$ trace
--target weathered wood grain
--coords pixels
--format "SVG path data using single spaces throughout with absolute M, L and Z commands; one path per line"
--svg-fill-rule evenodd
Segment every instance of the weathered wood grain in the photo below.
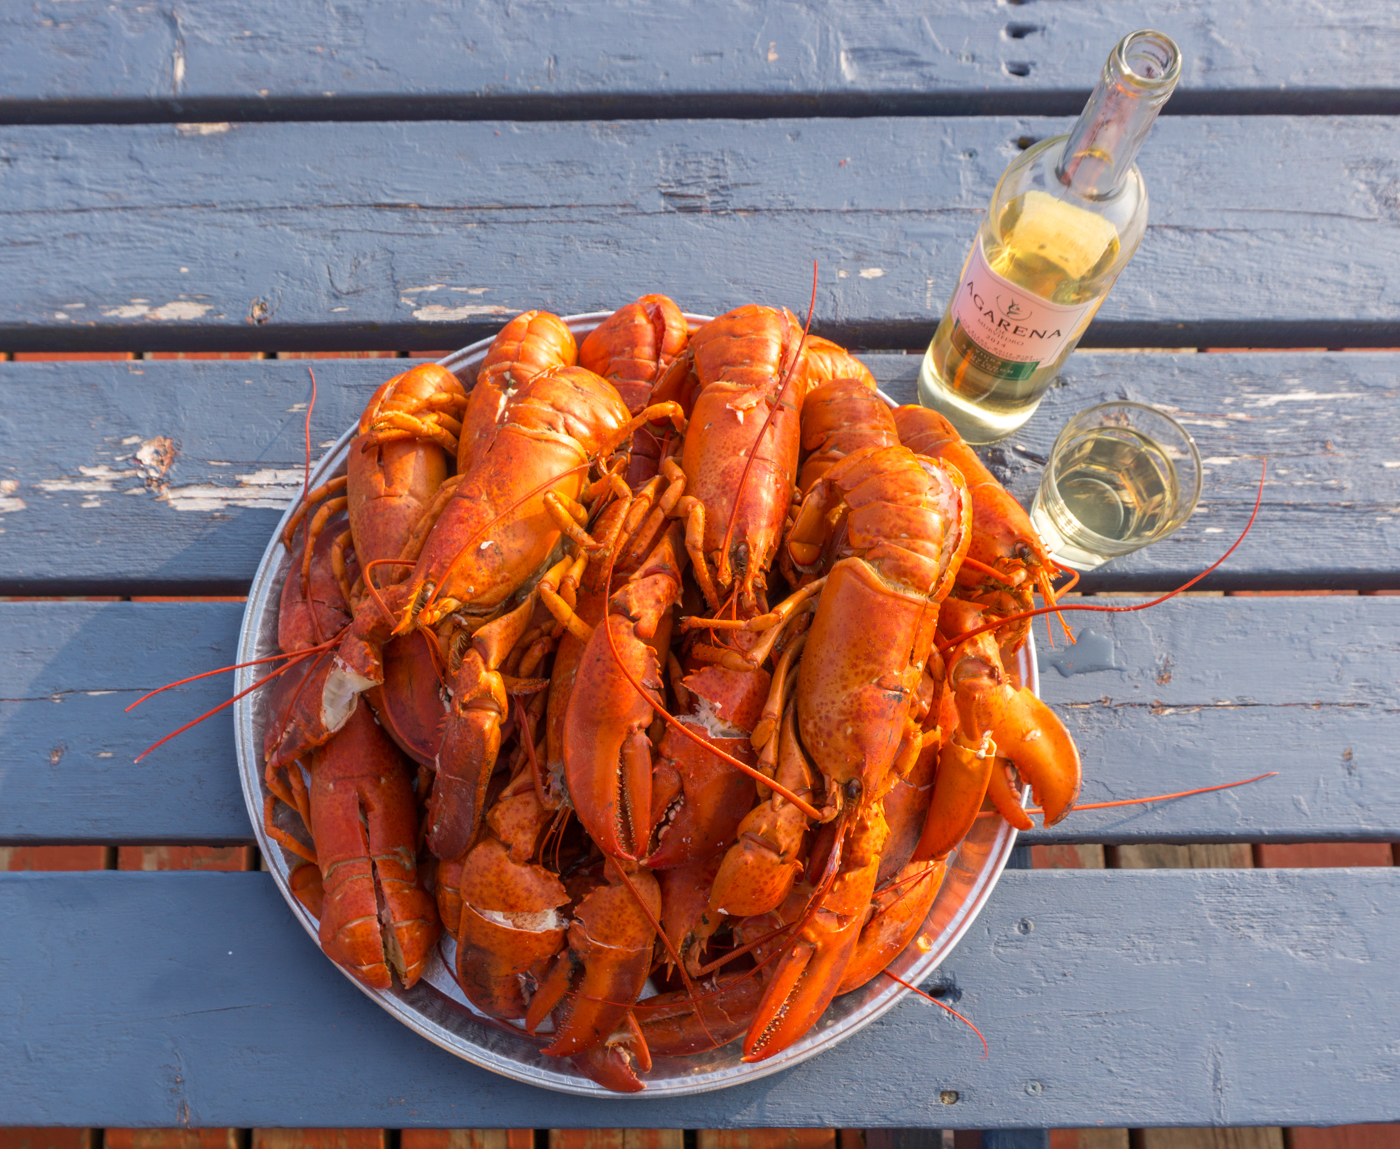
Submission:
M 284 506 L 300 491 L 304 455 L 303 424 L 311 387 L 306 364 L 296 362 L 139 362 L 0 365 L 0 440 L 6 456 L 0 488 L 0 594 L 243 593 Z M 1219 589 L 1400 588 L 1400 471 L 1393 424 L 1397 392 L 1395 356 L 1380 353 L 1181 355 L 1082 353 L 1071 358 L 1062 382 L 1018 435 L 984 452 L 1015 495 L 1029 506 L 1055 434 L 1074 411 L 1108 398 L 1125 397 L 1164 405 L 1185 422 L 1209 463 L 1199 511 L 1176 535 L 1085 576 L 1086 589 L 1170 589 L 1192 577 L 1218 558 L 1243 528 L 1257 492 L 1259 455 L 1267 453 L 1270 470 L 1263 508 L 1249 540 L 1203 587 Z M 340 360 L 321 364 L 312 442 L 317 455 L 353 423 L 373 388 L 406 363 Z M 888 394 L 903 402 L 915 400 L 916 355 L 866 356 Z M 55 418 L 55 394 L 66 411 L 82 417 Z
M 660 122 L 236 124 L 0 128 L 6 244 L 0 250 L 0 346 L 13 350 L 248 350 L 405 348 L 464 345 L 518 310 L 590 311 L 660 289 L 697 312 L 715 313 L 751 299 L 805 306 L 812 260 L 821 263 L 816 329 L 837 339 L 872 348 L 922 348 L 942 312 L 993 186 L 1022 140 L 1066 130 L 1068 119 L 993 117 Z M 1400 255 L 1396 186 L 1400 165 L 1400 118 L 1171 117 L 1159 123 L 1141 157 L 1154 208 L 1145 242 L 1089 330 L 1091 346 L 1400 346 L 1400 284 L 1389 273 Z
M 0 589 L 11 594 L 100 593 L 98 585 L 127 588 L 116 593 L 244 593 L 285 506 L 300 493 L 304 473 L 306 408 L 311 396 L 310 364 L 294 361 L 137 361 L 116 363 L 0 364 L 0 435 L 10 467 L 0 488 L 0 543 L 6 554 Z M 319 386 L 311 447 L 318 458 L 356 419 L 374 388 L 406 365 L 397 360 L 336 360 L 314 365 Z M 71 418 L 54 418 L 56 395 Z
M 786 2 L 754 6 L 711 3 L 592 5 L 574 3 L 358 2 L 318 8 L 255 2 L 110 6 L 97 0 L 45 1 L 11 8 L 0 19 L 1 113 L 12 122 L 109 121 L 119 119 L 353 118 L 577 118 L 581 116 L 930 114 L 1007 112 L 1076 113 L 1116 37 L 1135 27 L 1158 27 L 1179 39 L 1186 65 L 1174 108 L 1207 112 L 1396 111 L 1392 64 L 1400 33 L 1393 9 L 1382 0 L 1346 3 L 1181 0 L 1171 5 L 1102 0 L 1038 4 L 1030 11 L 968 0 L 884 3 Z
M 1030 835 L 1034 842 L 1392 841 L 1400 837 L 1400 766 L 1392 749 L 1400 703 L 1400 602 L 1390 597 L 1301 599 L 1178 599 L 1148 613 L 1096 617 L 1083 626 L 1081 648 L 1095 655 L 1086 671 L 1066 678 L 1046 665 L 1042 691 L 1071 729 L 1085 760 L 1084 802 L 1108 801 L 1207 786 L 1277 770 L 1280 776 L 1245 788 L 1145 807 L 1077 812 L 1059 826 Z M 209 679 L 167 692 L 126 715 L 123 708 L 147 689 L 230 662 L 242 609 L 238 604 L 0 603 L 0 624 L 17 656 L 0 664 L 0 842 L 241 843 L 252 835 L 239 786 L 229 714 L 218 715 L 134 765 L 132 759 L 156 739 L 229 696 L 227 679 Z
M 992 1051 L 985 1061 L 975 1035 L 927 1003 L 910 1001 L 827 1055 L 755 1084 L 665 1103 L 636 1098 L 595 1102 L 537 1091 L 467 1065 L 419 1038 L 360 995 L 295 923 L 266 874 L 6 875 L 0 878 L 0 1019 L 0 1068 L 9 1087 L 0 1096 L 0 1121 L 17 1124 L 269 1126 L 290 1121 L 379 1127 L 508 1125 L 545 1104 L 551 1123 L 572 1127 L 932 1126 L 1041 1128 L 1097 1122 L 1118 1126 L 1318 1124 L 1392 1119 L 1400 1059 L 1394 1043 L 1400 1012 L 1390 964 L 1400 935 L 1400 871 L 1008 871 L 982 915 L 940 973 L 954 1004 L 982 1028 Z

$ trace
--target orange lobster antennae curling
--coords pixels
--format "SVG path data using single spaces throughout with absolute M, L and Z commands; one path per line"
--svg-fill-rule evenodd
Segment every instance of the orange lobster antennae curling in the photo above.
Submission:
M 1078 803 L 1072 808 L 1076 811 L 1121 807 L 1182 798 L 1244 786 L 1279 775 L 1279 771 L 1269 771 L 1251 778 L 1173 793 L 1096 803 Z M 1026 807 L 1025 813 L 1045 813 L 1041 807 Z M 996 815 L 1000 812 L 994 811 L 979 811 L 978 817 Z
M 1266 474 L 1266 459 L 1261 459 L 1261 476 L 1253 510 L 1243 530 L 1232 546 L 1218 559 L 1203 571 L 1182 585 L 1150 601 L 1129 606 L 1114 606 L 1090 604 L 1060 604 L 1005 616 L 938 643 L 936 648 L 944 654 L 957 645 L 985 632 L 995 630 L 1015 621 L 1061 611 L 1088 611 L 1106 613 L 1128 613 L 1147 609 L 1160 604 L 1184 592 L 1205 578 L 1225 562 L 1242 543 L 1255 522 L 1261 506 Z
M 204 713 L 163 737 L 134 759 L 134 763 L 138 763 L 160 746 L 213 715 L 223 710 L 272 679 L 284 673 L 293 666 L 313 655 L 323 653 L 328 644 L 323 644 L 318 648 L 309 648 L 292 655 L 288 663 L 260 679 L 228 700 Z M 220 673 L 220 670 L 208 673 Z
M 979 1029 L 966 1017 L 954 1009 L 923 990 L 893 973 L 888 969 L 880 971 L 905 988 L 911 990 L 921 997 L 951 1014 L 970 1028 L 979 1037 L 984 1047 L 983 1061 L 989 1057 L 989 1049 L 986 1039 Z

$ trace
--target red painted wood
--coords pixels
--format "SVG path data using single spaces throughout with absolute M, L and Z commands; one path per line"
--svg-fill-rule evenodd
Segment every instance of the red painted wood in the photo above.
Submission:
M 1253 847 L 1255 864 L 1260 867 L 1289 868 L 1368 866 L 1389 866 L 1394 864 L 1393 847 L 1390 843 L 1339 843 L 1266 844 L 1257 844 Z

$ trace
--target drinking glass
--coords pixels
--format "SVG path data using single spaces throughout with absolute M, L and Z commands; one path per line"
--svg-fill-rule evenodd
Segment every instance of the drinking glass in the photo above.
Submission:
M 1148 405 L 1124 400 L 1096 405 L 1075 415 L 1058 434 L 1031 511 L 1031 520 L 1058 563 L 1082 571 L 1094 569 L 1110 559 L 1159 540 L 1178 528 L 1193 513 L 1201 488 L 1201 458 L 1192 437 L 1173 418 Z

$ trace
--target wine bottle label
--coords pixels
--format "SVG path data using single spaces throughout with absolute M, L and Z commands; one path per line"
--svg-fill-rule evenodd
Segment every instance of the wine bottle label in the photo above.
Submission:
M 1078 331 L 1079 326 L 1096 301 L 1068 306 L 1051 303 L 1004 278 L 988 265 L 980 237 L 974 244 L 965 274 L 954 297 L 951 310 L 954 323 L 951 338 L 955 351 L 978 371 L 995 378 L 1017 381 L 1028 379 L 1037 370 L 1054 362 Z

